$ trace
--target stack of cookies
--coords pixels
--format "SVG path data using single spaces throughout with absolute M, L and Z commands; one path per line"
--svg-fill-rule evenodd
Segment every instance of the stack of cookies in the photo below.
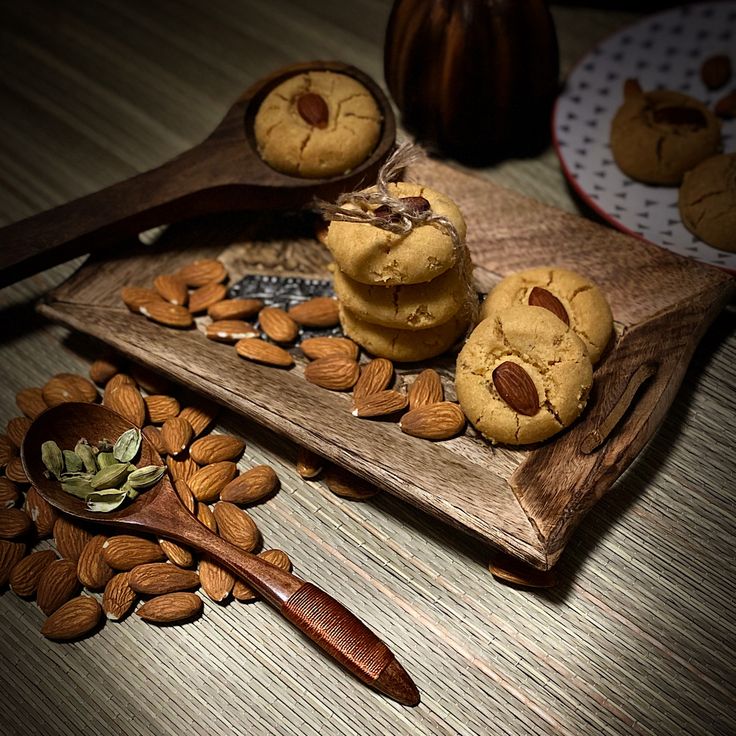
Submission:
M 444 195 L 418 184 L 399 182 L 388 185 L 388 197 L 417 212 L 428 211 L 447 219 L 459 236 L 454 240 L 449 230 L 428 222 L 417 223 L 407 234 L 397 234 L 369 222 L 332 221 L 327 234 L 327 246 L 333 257 L 334 288 L 340 302 L 340 317 L 344 333 L 372 354 L 399 362 L 421 361 L 444 353 L 465 333 L 477 309 L 477 296 L 472 286 L 472 266 L 465 242 L 466 226 L 458 207 Z M 394 218 L 390 205 L 381 205 L 370 210 L 376 217 Z

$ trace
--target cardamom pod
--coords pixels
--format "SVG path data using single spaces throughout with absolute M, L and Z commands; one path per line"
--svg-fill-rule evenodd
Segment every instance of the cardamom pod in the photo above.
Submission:
M 95 456 L 89 443 L 85 440 L 80 440 L 75 446 L 74 451 L 80 458 L 87 472 L 96 473 L 98 469 L 95 458 Z
M 140 495 L 138 490 L 136 490 L 127 480 L 122 486 L 120 490 L 126 492 L 129 500 L 133 500 Z
M 118 462 L 125 463 L 132 461 L 138 453 L 141 445 L 141 433 L 139 429 L 135 428 L 131 428 L 120 435 L 113 448 L 112 452 L 114 457 Z
M 97 448 L 99 452 L 112 452 L 114 445 L 110 440 L 103 438 L 97 444 Z
M 117 463 L 103 468 L 96 473 L 90 482 L 91 486 L 96 490 L 107 489 L 114 489 L 118 490 L 118 486 L 122 485 L 129 473 L 129 469 L 127 464 Z
M 65 466 L 65 472 L 71 473 L 76 472 L 81 472 L 84 466 L 80 457 L 72 450 L 62 450 Z
M 151 465 L 138 468 L 129 475 L 127 481 L 135 489 L 144 489 L 153 485 L 159 481 L 165 472 L 165 467 Z
M 64 470 L 64 460 L 62 452 L 57 443 L 53 441 L 45 441 L 41 447 L 41 454 L 42 462 L 48 470 L 55 478 L 59 479 Z
M 71 478 L 62 482 L 62 488 L 65 492 L 83 499 L 86 499 L 94 490 L 89 481 L 82 478 Z
M 64 481 L 77 478 L 80 478 L 89 482 L 94 477 L 94 473 L 88 473 L 83 471 L 79 471 L 69 472 L 65 471 L 61 476 L 59 480 Z
M 111 466 L 118 463 L 112 452 L 101 452 L 96 456 L 97 463 L 100 469 Z
M 115 488 L 96 490 L 87 497 L 87 509 L 94 512 L 109 512 L 118 508 L 125 500 L 127 496 L 126 492 Z

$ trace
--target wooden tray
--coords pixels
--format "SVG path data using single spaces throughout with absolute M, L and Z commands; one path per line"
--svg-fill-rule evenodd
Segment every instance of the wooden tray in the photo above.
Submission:
M 127 311 L 118 297 L 122 285 L 150 285 L 155 275 L 172 271 L 195 257 L 218 256 L 228 265 L 233 281 L 250 271 L 324 276 L 329 254 L 304 229 L 303 219 L 280 216 L 219 216 L 172 227 L 155 247 L 118 248 L 103 261 L 90 261 L 39 307 L 43 314 L 110 344 L 118 350 L 341 465 L 412 504 L 540 568 L 553 566 L 582 516 L 603 495 L 653 435 L 676 394 L 693 351 L 708 325 L 733 293 L 733 281 L 726 273 L 679 257 L 658 248 L 542 204 L 439 163 L 427 161 L 410 169 L 407 176 L 446 193 L 460 205 L 468 223 L 468 239 L 480 287 L 486 289 L 505 275 L 523 268 L 551 264 L 574 269 L 593 278 L 603 289 L 612 305 L 618 340 L 597 368 L 591 400 L 584 414 L 568 431 L 530 450 L 492 447 L 470 429 L 461 437 L 435 444 L 401 434 L 396 423 L 361 420 L 350 416 L 350 397 L 319 388 L 303 380 L 303 360 L 287 372 L 242 361 L 231 347 L 206 340 L 199 330 L 182 332 L 163 328 Z M 656 366 L 656 373 L 641 389 L 614 433 L 595 452 L 583 453 L 585 442 L 603 423 L 642 364 Z M 451 397 L 453 358 L 436 361 Z M 424 365 L 402 370 L 400 379 L 409 382 Z

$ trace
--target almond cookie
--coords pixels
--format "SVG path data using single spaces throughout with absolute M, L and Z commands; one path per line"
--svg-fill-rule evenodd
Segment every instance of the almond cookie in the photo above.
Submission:
M 706 158 L 719 152 L 721 143 L 721 124 L 717 117 L 700 101 L 681 93 L 668 90 L 657 90 L 644 93 L 636 82 L 625 85 L 625 100 L 614 117 L 611 128 L 611 149 L 616 163 L 623 172 L 632 178 L 646 183 L 672 185 L 679 184 L 684 174 Z
M 444 353 L 463 335 L 468 326 L 469 318 L 456 315 L 447 322 L 436 327 L 423 330 L 411 330 L 391 328 L 373 324 L 359 319 L 348 310 L 341 306 L 340 311 L 340 321 L 345 334 L 374 356 L 383 357 L 396 362 L 412 362 L 421 361 Z
M 479 323 L 458 356 L 455 381 L 459 403 L 471 423 L 490 441 L 516 445 L 527 444 L 545 440 L 571 424 L 584 409 L 592 383 L 592 365 L 583 342 L 569 327 L 545 308 L 532 306 L 513 306 Z
M 346 173 L 367 159 L 377 144 L 382 129 L 382 117 L 374 97 L 363 85 L 349 75 L 323 71 L 311 71 L 291 77 L 273 89 L 262 102 L 255 117 L 254 130 L 259 154 L 273 169 L 295 176 L 309 178 L 324 178 Z
M 611 311 L 605 296 L 595 284 L 578 273 L 556 267 L 539 267 L 515 273 L 502 280 L 489 294 L 482 306 L 480 318 L 485 319 L 512 306 L 519 305 L 543 306 L 550 310 L 571 327 L 584 342 L 593 365 L 597 362 L 610 339 L 613 331 L 613 320 Z
M 708 244 L 725 251 L 736 252 L 736 152 L 712 157 L 704 161 L 691 171 L 686 173 L 679 194 L 679 207 L 684 225 L 695 235 Z
M 366 284 L 387 286 L 422 283 L 434 279 L 454 266 L 461 248 L 456 248 L 450 235 L 434 224 L 421 224 L 405 235 L 393 233 L 370 224 L 340 221 L 331 221 L 327 235 L 327 246 L 342 272 L 355 281 Z M 388 183 L 388 194 L 395 198 L 422 197 L 428 201 L 433 213 L 447 217 L 455 227 L 462 243 L 466 234 L 466 224 L 457 206 L 446 196 L 422 185 L 405 182 Z M 356 205 L 347 204 L 346 208 L 355 208 Z

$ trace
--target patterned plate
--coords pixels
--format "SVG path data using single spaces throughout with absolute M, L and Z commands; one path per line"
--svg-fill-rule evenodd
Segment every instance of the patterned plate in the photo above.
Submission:
M 736 68 L 736 2 L 711 2 L 681 7 L 650 16 L 610 37 L 591 50 L 573 69 L 555 108 L 553 122 L 556 149 L 565 174 L 578 194 L 595 210 L 615 227 L 685 256 L 736 271 L 736 254 L 720 251 L 695 238 L 681 223 L 677 202 L 678 189 L 641 184 L 625 176 L 613 162 L 609 144 L 610 122 L 622 101 L 623 81 L 630 77 L 638 79 L 643 89 L 665 88 L 678 90 L 696 97 L 712 107 L 715 102 L 736 86 L 736 76 L 722 89 L 709 92 L 700 79 L 700 64 L 715 53 L 729 54 Z M 724 152 L 736 151 L 736 120 L 722 122 Z

